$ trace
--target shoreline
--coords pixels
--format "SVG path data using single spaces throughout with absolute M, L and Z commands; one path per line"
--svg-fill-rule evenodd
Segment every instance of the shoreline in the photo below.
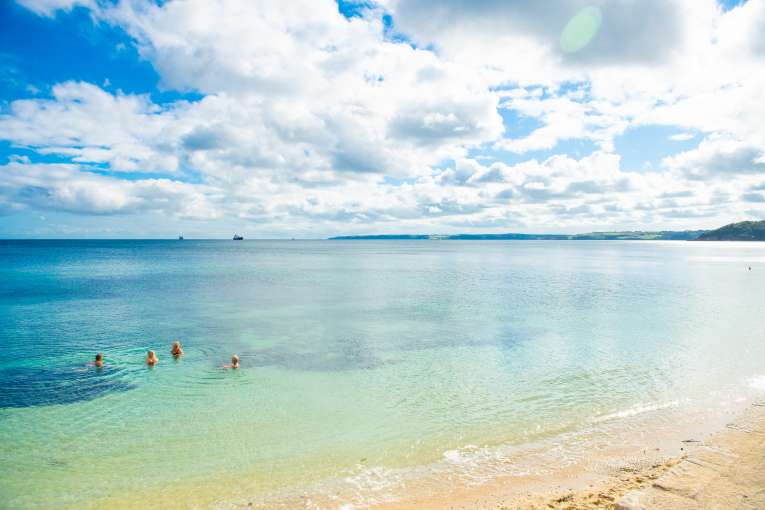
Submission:
M 746 414 L 757 397 L 753 395 L 746 399 L 730 399 L 716 407 L 696 403 L 692 406 L 664 405 L 624 418 L 617 412 L 614 420 L 595 420 L 592 427 L 565 433 L 537 442 L 513 445 L 480 447 L 472 445 L 460 449 L 445 451 L 441 460 L 416 467 L 397 469 L 376 468 L 348 474 L 329 483 L 323 482 L 279 495 L 273 494 L 214 507 L 243 509 L 304 508 L 332 510 L 493 510 L 546 509 L 583 510 L 613 508 L 617 500 L 626 493 L 646 487 L 669 471 L 691 452 L 706 444 Z M 765 426 L 765 412 L 761 421 Z
M 300 487 L 294 487 L 253 497 L 249 491 L 257 488 L 244 472 L 235 477 L 196 481 L 197 490 L 207 484 L 207 490 L 190 494 L 181 486 L 160 491 L 150 508 L 246 509 L 405 510 L 589 510 L 602 509 L 639 510 L 644 508 L 677 509 L 699 509 L 708 507 L 667 505 L 617 506 L 617 503 L 648 498 L 658 501 L 665 489 L 653 490 L 655 484 L 674 488 L 677 484 L 666 479 L 678 479 L 677 472 L 684 473 L 683 487 L 707 483 L 709 476 L 692 471 L 693 462 L 706 461 L 709 452 L 724 448 L 731 452 L 726 458 L 739 458 L 738 448 L 747 448 L 749 431 L 757 430 L 762 440 L 757 447 L 756 459 L 765 459 L 765 398 L 761 396 L 714 410 L 711 414 L 686 415 L 686 409 L 662 406 L 644 414 L 597 425 L 589 430 L 565 433 L 541 442 L 510 447 L 506 450 L 474 447 L 446 452 L 442 460 L 415 468 L 389 469 L 374 467 L 367 471 L 348 473 L 327 484 L 326 480 Z M 94 501 L 87 508 L 111 507 L 129 509 L 146 507 L 146 500 L 117 497 Z M 761 479 L 755 487 L 765 499 L 765 461 L 761 461 Z M 765 501 L 751 498 L 762 506 L 721 505 L 716 508 L 765 509 Z M 696 493 L 688 489 L 677 488 L 675 492 Z
M 679 454 L 662 454 L 657 447 L 654 453 L 646 452 L 641 460 L 627 457 L 612 459 L 610 468 L 602 472 L 591 469 L 562 470 L 553 477 L 504 477 L 475 488 L 453 492 L 444 487 L 446 494 L 415 497 L 409 500 L 371 506 L 372 510 L 594 510 L 598 509 L 639 510 L 647 509 L 676 510 L 716 508 L 765 509 L 765 399 L 752 403 L 733 420 L 701 440 L 684 440 Z

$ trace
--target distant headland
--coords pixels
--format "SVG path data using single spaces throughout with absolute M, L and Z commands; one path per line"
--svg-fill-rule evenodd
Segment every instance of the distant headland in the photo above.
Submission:
M 765 221 L 744 221 L 727 225 L 715 230 L 709 231 L 704 233 L 699 236 L 698 240 L 707 241 L 765 241 Z
M 657 231 L 627 231 L 595 232 L 579 234 L 528 234 L 516 233 L 494 234 L 456 234 L 450 235 L 428 234 L 405 234 L 338 236 L 328 238 L 332 240 L 679 240 L 690 241 L 694 240 L 707 241 L 765 241 L 765 221 L 746 221 L 727 225 L 715 230 Z

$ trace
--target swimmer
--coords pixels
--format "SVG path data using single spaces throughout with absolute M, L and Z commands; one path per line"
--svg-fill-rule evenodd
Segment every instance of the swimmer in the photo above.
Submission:
M 87 366 L 94 366 L 98 368 L 102 368 L 104 366 L 103 359 L 103 354 L 98 352 L 95 356 L 95 361 L 86 363 Z
M 229 365 L 224 365 L 224 368 L 238 369 L 240 365 L 239 364 L 239 359 L 238 355 L 233 355 L 231 359 L 231 364 Z
M 183 349 L 182 349 L 180 341 L 175 341 L 173 342 L 172 347 L 171 354 L 175 357 L 177 358 L 183 355 L 184 353 Z
M 157 364 L 159 360 L 154 350 L 149 350 L 147 353 L 146 364 L 149 366 L 153 366 Z

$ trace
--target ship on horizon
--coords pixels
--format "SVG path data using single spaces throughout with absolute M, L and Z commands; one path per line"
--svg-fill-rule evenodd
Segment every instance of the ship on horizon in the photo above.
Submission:
M 233 237 L 233 240 L 237 241 L 238 240 L 243 240 L 244 238 L 244 237 L 237 234 L 236 233 Z

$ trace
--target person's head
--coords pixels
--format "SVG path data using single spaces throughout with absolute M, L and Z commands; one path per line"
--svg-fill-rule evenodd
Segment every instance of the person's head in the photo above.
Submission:
M 147 355 L 148 358 L 155 358 L 156 356 L 156 354 L 154 350 L 148 350 Z
M 173 342 L 172 346 L 173 350 L 180 350 L 181 346 L 181 345 L 180 341 L 177 340 Z
M 233 355 L 231 359 L 232 365 L 238 365 L 239 363 L 239 359 L 238 355 Z
M 95 361 L 97 362 L 101 362 L 103 359 L 103 354 L 101 353 L 97 353 L 95 356 Z

